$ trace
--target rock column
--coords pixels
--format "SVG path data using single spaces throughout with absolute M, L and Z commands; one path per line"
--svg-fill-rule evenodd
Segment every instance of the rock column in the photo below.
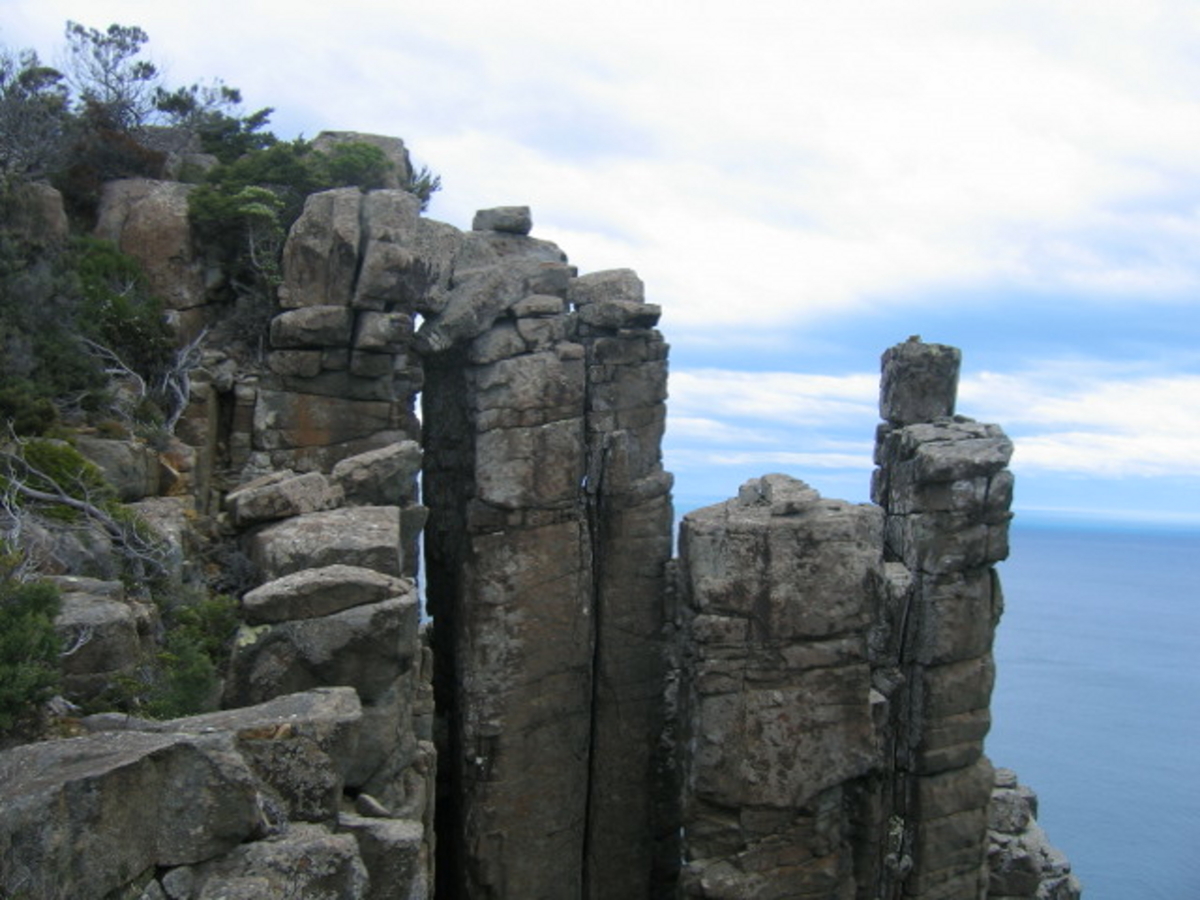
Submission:
M 894 598 L 892 660 L 877 658 L 879 682 L 888 696 L 893 719 L 889 730 L 891 783 L 888 856 L 880 873 L 879 896 L 925 898 L 986 897 L 987 812 L 993 772 L 983 752 L 993 680 L 992 638 L 1003 604 L 994 564 L 1006 557 L 1013 479 L 1006 468 L 1013 446 L 998 427 L 953 415 L 960 355 L 956 349 L 913 339 L 890 349 L 883 357 L 882 417 L 877 442 L 873 499 L 886 510 L 886 553 L 904 568 L 890 570 Z
M 431 508 L 428 605 L 435 620 L 437 710 L 444 725 L 439 833 L 438 894 L 450 897 L 578 897 L 581 893 L 590 743 L 594 620 L 589 523 L 580 488 L 585 476 L 585 349 L 570 338 L 565 298 L 570 271 L 556 246 L 528 237 L 528 211 L 511 210 L 482 213 L 455 262 L 455 284 L 444 312 L 426 323 L 419 337 L 426 360 L 426 454 L 434 465 L 426 471 L 426 500 Z
M 670 477 L 662 470 L 660 448 L 665 416 L 666 346 L 655 329 L 659 308 L 645 303 L 633 272 L 608 272 L 577 279 L 557 246 L 530 237 L 527 208 L 481 210 L 455 259 L 446 305 L 422 325 L 416 340 L 425 362 L 426 501 L 432 510 L 427 538 L 430 610 L 435 620 L 437 707 L 444 726 L 441 804 L 439 808 L 439 889 L 448 896 L 555 898 L 652 896 L 658 850 L 674 832 L 674 820 L 660 814 L 668 792 L 663 786 L 663 597 L 671 534 Z
M 854 783 L 876 767 L 878 761 L 867 646 L 870 615 L 882 577 L 882 514 L 876 507 L 824 500 L 803 482 L 772 474 L 743 485 L 737 499 L 688 514 L 683 521 L 680 544 L 685 610 L 683 696 L 684 798 L 684 864 L 680 896 L 700 898 L 797 897 L 854 898 Z
M 645 303 L 641 280 L 629 269 L 588 274 L 571 282 L 570 297 L 575 307 L 579 340 L 587 352 L 587 469 L 585 495 L 591 533 L 596 641 L 594 658 L 585 896 L 594 900 L 665 896 L 677 866 L 675 796 L 665 732 L 664 598 L 672 532 L 671 476 L 662 469 L 661 444 L 665 422 L 667 347 L 657 329 L 660 307 Z

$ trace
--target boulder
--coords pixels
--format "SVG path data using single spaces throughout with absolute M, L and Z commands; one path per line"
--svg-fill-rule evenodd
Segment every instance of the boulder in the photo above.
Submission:
M 577 309 L 593 303 L 613 301 L 640 304 L 644 302 L 644 284 L 633 269 L 615 269 L 595 272 L 580 276 L 570 282 L 569 300 Z
M 286 309 L 331 305 L 348 305 L 352 296 L 358 263 L 361 231 L 360 218 L 362 195 L 357 187 L 346 187 L 310 195 L 306 200 L 302 214 L 292 226 L 284 247 L 282 264 L 284 281 L 278 292 L 279 304 Z
M 99 716 L 88 717 L 84 725 L 95 730 L 126 730 L 199 735 L 222 733 L 232 736 L 235 748 L 253 772 L 261 797 L 260 804 L 271 828 L 285 827 L 289 821 L 331 822 L 336 818 L 345 776 L 356 754 L 362 730 L 362 706 L 354 689 L 347 687 L 327 687 L 286 695 L 257 705 L 161 722 Z
M 119 577 L 121 567 L 115 553 L 113 539 L 101 526 L 84 521 L 68 529 L 30 519 L 23 524 L 17 539 L 21 551 L 37 570 L 48 575 L 74 575 L 109 580 Z
M 565 294 L 570 279 L 565 254 L 553 243 L 510 233 L 491 231 L 475 231 L 463 236 L 455 262 L 450 288 L 438 310 L 429 314 L 418 330 L 414 346 L 423 353 L 441 353 L 453 346 L 465 344 L 484 333 L 502 313 L 531 294 Z
M 275 579 L 303 569 L 317 568 L 340 563 L 368 568 L 396 577 L 402 574 L 402 552 L 399 508 L 394 506 L 362 506 L 309 513 L 293 517 L 265 527 L 251 535 L 247 541 L 249 553 L 267 579 Z
M 339 505 L 342 499 L 342 490 L 317 471 L 294 476 L 290 471 L 285 478 L 275 474 L 247 483 L 226 496 L 226 505 L 238 527 L 243 527 L 258 523 L 330 509 Z
M 1037 809 L 1037 796 L 1031 789 L 1019 783 L 1015 773 L 1006 769 L 997 769 L 990 799 L 988 829 L 988 896 L 1010 898 L 1014 900 L 1080 900 L 1082 889 L 1080 882 L 1072 873 L 1070 863 L 1061 852 L 1051 845 L 1045 833 L 1036 821 Z
M 162 298 L 169 310 L 187 310 L 205 304 L 206 298 L 203 260 L 195 253 L 188 209 L 188 196 L 194 186 L 177 182 L 159 181 L 138 178 L 106 182 L 102 191 L 95 232 L 97 236 L 114 242 L 120 250 L 137 260 L 145 274 L 151 292 Z
M 962 353 L 956 348 L 939 344 L 925 344 L 915 335 L 903 343 L 895 345 L 884 353 L 881 361 L 882 373 L 879 407 L 881 418 L 894 425 L 902 426 L 954 415 Z
M 359 855 L 357 843 L 353 835 L 332 833 L 327 829 L 313 824 L 293 824 L 283 833 L 239 847 L 221 857 L 191 868 L 186 875 L 194 900 L 276 900 L 283 897 L 318 898 L 325 900 L 360 900 L 366 895 L 369 875 Z
M 428 861 L 428 848 L 422 823 L 414 820 L 367 817 L 343 813 L 339 820 L 339 827 L 342 832 L 352 835 L 358 843 L 359 852 L 370 875 L 370 887 L 363 900 L 428 900 L 431 887 L 427 881 Z
M 401 353 L 411 340 L 413 332 L 412 319 L 410 315 L 393 312 L 381 312 L 368 310 L 359 313 L 356 322 L 353 346 L 359 350 L 369 351 L 377 353 Z
M 323 447 L 349 443 L 357 439 L 367 438 L 395 427 L 392 404 L 386 401 L 360 400 L 285 391 L 259 390 L 253 409 L 252 430 L 257 449 L 264 450 Z
M 594 328 L 613 331 L 625 328 L 651 328 L 656 325 L 661 315 L 661 306 L 626 300 L 602 300 L 585 304 L 578 309 L 579 321 Z
M 506 322 L 497 322 L 493 327 L 485 331 L 470 342 L 468 350 L 468 361 L 476 365 L 485 365 L 526 353 L 529 347 L 527 342 L 514 324 Z
M 179 554 L 183 549 L 193 547 L 196 542 L 195 511 L 193 498 L 185 496 L 161 496 L 148 498 L 128 503 L 129 507 L 138 517 L 159 539 L 170 545 L 170 553 Z
M 565 301 L 559 296 L 544 294 L 533 294 L 516 302 L 511 308 L 512 315 L 517 318 L 530 318 L 551 317 L 561 315 L 565 309 Z
M 85 737 L 27 745 L 0 754 L 0 895 L 18 897 L 104 897 L 149 868 L 199 863 L 230 850 L 256 834 L 261 824 L 256 780 L 227 735 L 193 735 L 108 732 Z
M 79 453 L 98 467 L 106 480 L 116 491 L 119 499 L 125 502 L 135 501 L 158 494 L 160 478 L 158 455 L 153 449 L 139 441 L 103 439 L 80 434 L 73 443 Z
M 532 220 L 529 206 L 510 206 L 478 210 L 473 218 L 472 231 L 494 231 L 522 235 L 528 235 L 532 229 Z
M 334 466 L 331 475 L 333 480 L 343 491 L 347 505 L 392 505 L 405 506 L 416 501 L 417 477 L 421 467 L 422 455 L 420 445 L 415 441 L 401 441 L 382 448 L 343 459 Z
M 379 602 L 411 593 L 413 587 L 411 582 L 362 567 L 338 564 L 320 568 L 304 569 L 267 583 L 247 593 L 242 599 L 242 608 L 246 621 L 253 625 L 316 618 L 361 605 Z
M 286 310 L 273 318 L 270 328 L 270 345 L 276 349 L 296 349 L 347 346 L 350 342 L 354 324 L 354 314 L 348 307 L 333 305 L 309 305 L 302 308 Z
M 144 660 L 151 647 L 150 633 L 154 617 L 153 609 L 143 604 L 126 601 L 123 585 L 119 582 L 80 578 L 56 578 L 56 582 L 62 593 L 62 605 L 54 624 L 65 649 L 62 661 L 65 690 L 75 699 L 89 699 L 103 692 L 117 676 L 132 673 Z
M 417 654 L 418 600 L 414 590 L 405 596 L 353 608 L 326 616 L 242 629 L 232 659 L 226 699 L 232 706 L 261 703 L 272 698 L 317 687 L 334 685 L 354 687 L 365 705 L 384 697 L 398 677 L 410 669 Z
M 442 268 L 441 264 L 430 265 L 424 254 L 418 237 L 424 220 L 419 219 L 420 199 L 402 190 L 380 190 L 369 193 L 364 201 L 363 213 L 365 240 L 361 266 L 352 303 L 355 308 L 381 311 L 395 308 L 411 310 L 434 277 L 433 270 Z

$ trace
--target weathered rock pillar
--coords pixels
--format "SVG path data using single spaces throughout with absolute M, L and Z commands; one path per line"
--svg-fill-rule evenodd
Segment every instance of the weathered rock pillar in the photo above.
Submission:
M 884 353 L 881 414 L 885 421 L 878 431 L 873 499 L 886 510 L 886 553 L 908 571 L 890 572 L 894 599 L 893 677 L 886 678 L 893 719 L 890 734 L 893 790 L 889 830 L 892 840 L 878 896 L 926 898 L 980 898 L 986 896 L 987 811 L 992 782 L 992 767 L 983 754 L 983 741 L 990 724 L 989 704 L 995 672 L 990 647 L 1003 602 L 994 563 L 1006 558 L 1013 480 L 1006 467 L 1013 447 L 1000 428 L 953 415 L 960 355 L 956 349 L 912 339 Z M 887 659 L 876 659 L 880 673 L 888 672 Z
M 570 298 L 575 307 L 579 339 L 587 351 L 587 458 L 586 497 L 592 540 L 596 640 L 593 677 L 592 732 L 584 895 L 592 900 L 666 896 L 677 868 L 675 794 L 665 737 L 664 686 L 667 674 L 664 650 L 664 599 L 672 531 L 671 476 L 662 469 L 661 444 L 665 422 L 667 347 L 657 329 L 659 306 L 644 303 L 642 281 L 629 269 L 588 274 L 571 282 Z
M 680 545 L 685 612 L 683 693 L 684 801 L 684 864 L 680 896 L 702 898 L 789 897 L 853 898 L 855 858 L 852 783 L 876 767 L 878 761 L 867 644 L 870 615 L 882 577 L 882 512 L 876 507 L 826 500 L 803 483 L 778 474 L 744 484 L 737 499 L 688 514 L 683 520 Z
M 528 210 L 495 210 L 480 216 L 456 257 L 453 289 L 443 312 L 427 321 L 419 335 L 426 366 L 426 501 L 430 508 L 428 605 L 434 620 L 437 708 L 444 727 L 440 772 L 438 896 L 478 898 L 580 896 L 586 812 L 593 642 L 590 537 L 580 486 L 584 476 L 585 350 L 568 336 L 565 296 L 570 271 L 555 245 L 528 237 Z

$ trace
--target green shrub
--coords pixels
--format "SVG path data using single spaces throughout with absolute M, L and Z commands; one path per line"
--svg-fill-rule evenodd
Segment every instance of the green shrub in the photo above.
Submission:
M 81 297 L 78 280 L 66 251 L 58 248 L 39 248 L 0 231 L 0 344 L 4 358 L 0 370 L 0 390 L 4 396 L 5 416 L 20 420 L 19 433 L 42 433 L 50 424 L 50 418 L 37 412 L 39 401 L 54 401 L 56 406 L 69 405 L 75 407 L 92 405 L 108 383 L 102 365 L 87 352 L 80 338 L 79 327 Z
M 219 677 L 214 663 L 201 646 L 190 634 L 175 632 L 167 635 L 164 648 L 158 655 L 159 673 L 141 711 L 152 718 L 175 718 L 211 711 L 219 683 Z
M 162 301 L 150 292 L 139 264 L 132 258 L 121 252 L 110 242 L 83 236 L 73 244 L 73 264 L 80 280 L 82 322 L 85 335 L 108 349 L 149 384 L 156 384 L 174 355 L 174 340 L 165 319 Z
M 394 171 L 394 165 L 379 147 L 365 142 L 348 142 L 334 145 L 330 150 L 315 155 L 317 164 L 323 168 L 326 182 L 331 186 L 358 186 L 367 190 L 384 187 L 388 176 Z
M 39 435 L 47 433 L 58 421 L 58 410 L 49 399 L 35 395 L 28 383 L 12 382 L 0 388 L 0 422 L 10 422 L 17 435 Z
M 232 641 L 238 626 L 238 602 L 227 595 L 216 595 L 196 602 L 183 605 L 172 611 L 170 615 L 175 633 L 188 635 L 215 664 L 222 665 L 228 661 L 232 646 Z
M 20 455 L 25 465 L 23 472 L 14 470 L 16 464 L 4 464 L 0 469 L 0 474 L 23 478 L 28 487 L 53 494 L 61 490 L 73 499 L 84 500 L 99 505 L 116 498 L 113 489 L 105 480 L 99 468 L 82 456 L 76 448 L 63 441 L 40 439 L 32 439 L 23 442 Z
M 97 413 L 110 419 L 114 384 L 107 369 L 126 367 L 140 379 L 150 406 L 128 409 L 124 414 L 152 422 L 162 415 L 154 391 L 174 358 L 174 344 L 159 300 L 149 292 L 139 265 L 109 242 L 81 237 L 60 248 L 35 247 L 0 231 L 0 345 L 4 353 L 4 365 L 0 367 L 0 418 L 12 421 L 17 434 L 45 434 L 60 416 L 48 414 L 47 404 L 89 417 Z M 118 367 L 96 347 L 101 347 L 121 362 Z
M 219 596 L 183 603 L 166 611 L 165 617 L 167 629 L 163 649 L 158 655 L 152 685 L 141 710 L 146 714 L 158 718 L 173 718 L 201 713 L 213 709 L 220 683 L 220 671 L 228 661 L 238 622 L 236 601 L 226 596 Z
M 10 578 L 0 582 L 0 732 L 10 731 L 32 716 L 38 705 L 54 694 L 60 682 L 59 654 L 61 642 L 54 628 L 54 620 L 60 608 L 59 592 L 53 585 L 43 582 L 21 583 Z

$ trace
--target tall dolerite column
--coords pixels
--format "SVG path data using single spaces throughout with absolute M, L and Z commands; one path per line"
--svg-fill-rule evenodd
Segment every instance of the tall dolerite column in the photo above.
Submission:
M 663 740 L 665 662 L 663 648 L 665 578 L 672 534 L 671 476 L 663 470 L 660 449 L 664 430 L 668 347 L 655 327 L 661 309 L 644 301 L 642 282 L 632 270 L 620 269 L 587 274 L 573 281 L 570 290 L 579 342 L 586 348 L 588 465 L 586 495 L 592 537 L 596 627 L 585 895 L 590 900 L 616 900 L 664 895 L 676 867 L 674 796 Z
M 661 644 L 663 585 L 670 548 L 670 477 L 662 471 L 660 449 L 664 415 L 666 346 L 653 327 L 660 311 L 640 297 L 640 281 L 629 271 L 578 278 L 557 246 L 529 236 L 530 211 L 516 207 L 480 211 L 454 258 L 443 306 L 422 323 L 415 342 L 424 362 L 425 500 L 431 511 L 426 537 L 429 609 L 434 619 L 435 687 L 441 730 L 438 819 L 438 896 L 546 900 L 650 896 L 657 820 L 652 784 L 663 720 Z
M 889 831 L 892 840 L 881 896 L 955 900 L 986 897 L 987 811 L 992 780 L 992 768 L 983 753 L 994 674 L 991 647 L 1003 600 L 993 564 L 1006 558 L 1013 480 L 1007 468 L 1013 446 L 999 427 L 953 415 L 960 355 L 956 349 L 912 339 L 885 352 L 882 363 L 881 424 L 878 433 L 873 498 L 885 511 L 885 549 L 888 559 L 907 568 L 907 578 L 891 577 L 897 597 L 895 656 L 897 678 L 886 679 L 892 726 L 893 791 Z
M 462 898 L 579 897 L 586 812 L 593 638 L 590 546 L 586 513 L 579 493 L 584 474 L 585 350 L 569 338 L 565 297 L 571 272 L 557 246 L 528 236 L 530 220 L 528 208 L 503 208 L 480 212 L 456 255 L 444 310 L 426 319 L 416 338 L 425 363 L 424 423 L 426 501 L 431 511 L 427 542 L 429 608 L 434 620 L 435 696 L 444 726 L 439 768 L 437 895 Z
M 683 678 L 684 860 L 680 895 L 689 898 L 855 898 L 856 783 L 876 767 L 878 758 L 866 634 L 883 575 L 881 511 L 877 507 L 826 500 L 802 482 L 780 475 L 769 475 L 744 484 L 737 499 L 690 513 L 683 521 L 680 541 L 685 659 Z

